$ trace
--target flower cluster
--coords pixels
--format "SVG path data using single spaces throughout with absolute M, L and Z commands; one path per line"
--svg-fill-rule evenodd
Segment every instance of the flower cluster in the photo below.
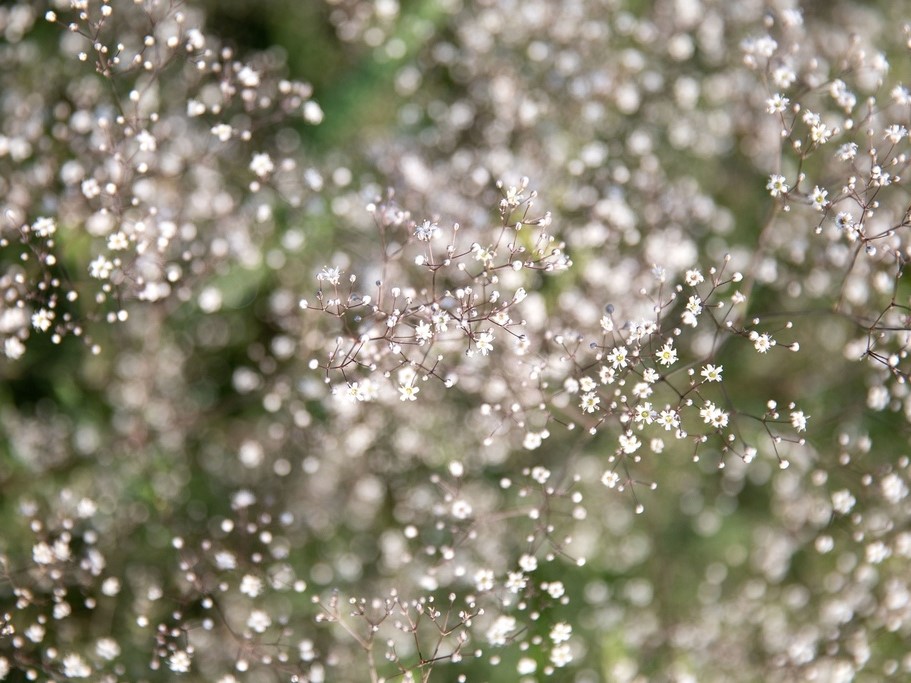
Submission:
M 911 102 L 903 61 L 911 32 L 900 3 L 823 2 L 808 12 L 783 2 L 508 0 L 344 0 L 258 4 L 141 0 L 22 0 L 0 7 L 0 593 L 0 680 L 372 681 L 555 680 L 902 680 L 911 674 L 906 638 L 911 628 L 909 461 L 911 294 L 907 284 Z

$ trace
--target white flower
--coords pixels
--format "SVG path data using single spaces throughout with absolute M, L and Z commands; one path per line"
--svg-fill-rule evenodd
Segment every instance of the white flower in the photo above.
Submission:
M 677 428 L 679 425 L 679 415 L 674 409 L 666 409 L 661 411 L 658 417 L 658 424 L 664 427 L 666 431 Z
M 607 487 L 612 489 L 617 487 L 619 483 L 620 479 L 619 475 L 613 471 L 605 471 L 601 478 L 601 482 Z
M 339 283 L 341 273 L 339 267 L 332 267 L 324 266 L 317 276 L 317 281 L 326 281 L 333 286 L 337 286 Z
M 121 231 L 112 234 L 108 237 L 107 244 L 108 248 L 114 251 L 120 251 L 126 249 L 129 245 L 129 241 L 126 235 Z
M 65 656 L 62 661 L 63 675 L 68 678 L 87 678 L 91 675 L 92 671 L 91 667 L 76 653 L 70 653 Z
M 549 479 L 552 473 L 546 468 L 541 466 L 537 466 L 531 469 L 531 477 L 538 483 L 544 485 Z
M 528 573 L 533 571 L 537 569 L 538 565 L 537 559 L 533 555 L 527 554 L 523 554 L 519 559 L 518 565 L 524 572 Z
M 612 384 L 615 380 L 615 371 L 612 367 L 602 366 L 599 371 L 599 379 L 603 384 L 607 385 Z
M 652 408 L 652 403 L 645 401 L 636 407 L 634 411 L 634 422 L 639 423 L 652 424 L 656 416 L 656 412 Z
M 517 673 L 521 675 L 529 675 L 534 673 L 537 669 L 537 662 L 533 659 L 529 657 L 524 657 L 517 663 Z
M 186 651 L 178 650 L 171 655 L 168 659 L 168 665 L 171 670 L 176 673 L 185 673 L 189 671 L 191 663 L 190 655 Z
M 867 561 L 871 564 L 879 564 L 890 557 L 892 553 L 891 549 L 881 541 L 875 541 L 866 547 L 865 552 Z
M 189 99 L 187 102 L 187 117 L 194 118 L 202 115 L 205 113 L 206 109 L 205 105 L 199 101 L 194 99 Z
M 474 576 L 474 580 L 476 588 L 479 592 L 484 592 L 492 590 L 495 584 L 495 576 L 493 571 L 489 569 L 479 569 Z
M 546 584 L 542 584 L 542 586 L 553 599 L 558 599 L 565 594 L 565 589 L 564 584 L 560 581 L 555 581 Z
M 260 86 L 260 76 L 258 72 L 245 64 L 242 69 L 238 72 L 237 77 L 242 86 L 249 88 L 254 88 Z
M 593 413 L 599 406 L 601 399 L 593 392 L 588 392 L 590 393 L 583 394 L 581 398 L 580 407 L 585 413 Z
M 844 515 L 848 514 L 853 508 L 856 502 L 855 497 L 846 488 L 833 493 L 831 497 L 833 509 L 838 513 Z
M 233 494 L 231 502 L 232 509 L 239 510 L 247 508 L 253 505 L 257 501 L 255 496 L 250 490 L 242 489 Z
M 324 112 L 318 103 L 312 100 L 309 100 L 303 104 L 303 116 L 305 121 L 313 125 L 317 125 L 321 123 L 324 117 Z
M 112 262 L 102 255 L 98 255 L 89 265 L 89 272 L 92 277 L 98 279 L 107 279 L 112 273 L 114 266 Z
M 463 499 L 455 500 L 452 505 L 451 510 L 453 517 L 460 520 L 468 519 L 472 514 L 473 510 L 471 505 Z
M 437 332 L 446 332 L 448 329 L 448 323 L 450 320 L 450 315 L 445 311 L 441 310 L 437 310 L 432 313 L 431 319 Z
M 234 554 L 228 551 L 223 550 L 216 553 L 214 558 L 216 567 L 221 570 L 231 570 L 236 568 L 237 564 Z
M 240 592 L 249 597 L 254 598 L 260 595 L 263 589 L 263 583 L 260 578 L 250 574 L 246 574 L 242 579 L 239 588 Z
M 790 414 L 790 420 L 793 427 L 797 432 L 801 432 L 806 431 L 807 420 L 810 418 L 805 415 L 803 411 L 792 411 Z
M 42 541 L 33 546 L 32 553 L 33 560 L 36 564 L 43 565 L 50 564 L 55 561 L 53 551 L 50 545 Z
M 12 360 L 15 360 L 21 357 L 26 351 L 26 347 L 18 337 L 10 337 L 5 340 L 4 345 L 4 353 L 6 357 Z
M 907 486 L 900 476 L 895 473 L 890 473 L 883 478 L 880 485 L 884 498 L 889 502 L 895 504 L 907 497 L 909 491 Z
M 400 401 L 417 401 L 417 395 L 420 391 L 420 388 L 410 384 L 403 384 L 398 387 Z
M 523 447 L 528 450 L 536 450 L 542 443 L 542 438 L 540 433 L 532 432 L 527 432 L 523 440 Z
M 790 102 L 788 98 L 779 93 L 776 93 L 765 101 L 767 106 L 766 111 L 770 114 L 774 114 L 783 112 L 786 109 Z
M 705 423 L 716 428 L 722 428 L 727 426 L 729 418 L 729 414 L 723 411 L 710 401 L 706 401 L 704 407 L 700 411 L 700 415 L 703 419 Z
M 416 226 L 414 234 L 418 240 L 429 242 L 439 233 L 439 228 L 437 224 L 426 219 L 422 224 Z
M 255 609 L 251 611 L 246 623 L 250 629 L 257 633 L 263 633 L 268 629 L 272 622 L 270 617 L 264 610 Z
M 908 135 L 908 131 L 905 127 L 898 124 L 892 124 L 885 129 L 884 133 L 884 137 L 894 144 L 896 144 Z
M 766 187 L 769 190 L 772 197 L 777 197 L 788 192 L 789 191 L 789 187 L 785 181 L 786 180 L 784 176 L 777 174 L 772 174 Z
M 659 351 L 657 355 L 657 359 L 660 364 L 664 366 L 669 366 L 677 361 L 677 353 L 673 346 L 672 341 L 668 341 Z
M 858 149 L 857 143 L 850 142 L 852 143 L 846 143 L 840 146 L 836 152 L 836 157 L 842 161 L 852 161 L 856 156 Z
M 54 218 L 40 217 L 31 225 L 31 231 L 43 238 L 52 236 L 56 231 L 56 224 Z
M 433 333 L 432 327 L 427 321 L 421 321 L 415 328 L 416 339 L 422 344 L 432 339 Z
M 517 593 L 525 588 L 527 581 L 527 577 L 521 572 L 509 572 L 506 581 L 505 586 L 511 593 Z
M 489 330 L 488 330 L 481 333 L 476 340 L 476 346 L 478 351 L 485 356 L 493 349 L 492 342 L 494 339 L 493 333 Z
M 607 357 L 613 368 L 617 370 L 627 367 L 627 362 L 628 352 L 625 346 L 617 346 L 611 350 Z
M 818 211 L 823 211 L 828 204 L 827 197 L 828 193 L 825 189 L 815 186 L 810 196 L 812 206 Z
M 759 334 L 754 331 L 750 333 L 750 340 L 754 342 L 754 347 L 758 352 L 763 354 L 767 353 L 770 348 L 776 345 L 775 340 L 769 335 L 765 333 Z
M 571 663 L 573 658 L 571 650 L 568 644 L 562 644 L 555 647 L 551 650 L 550 657 L 551 663 L 556 667 L 561 668 Z
M 641 446 L 640 440 L 634 435 L 630 433 L 620 435 L 619 440 L 620 447 L 623 452 L 627 454 L 631 454 L 637 451 Z
M 212 127 L 210 132 L 222 142 L 226 142 L 230 140 L 233 134 L 233 129 L 229 124 L 221 123 Z
M 687 285 L 691 286 L 695 286 L 703 282 L 704 282 L 704 277 L 698 269 L 693 269 L 686 271 L 685 280 Z
M 111 638 L 101 638 L 96 643 L 96 653 L 104 659 L 110 661 L 115 659 L 121 654 L 121 649 L 117 641 Z
M 145 152 L 154 152 L 157 148 L 157 142 L 155 137 L 151 133 L 146 130 L 142 130 L 137 134 L 136 138 L 140 151 Z
M 54 312 L 46 309 L 42 308 L 31 316 L 31 323 L 34 328 L 43 332 L 48 330 L 50 328 L 55 316 Z
M 549 635 L 551 640 L 556 644 L 562 643 L 568 641 L 572 634 L 572 629 L 571 625 L 565 622 L 557 622 L 552 628 Z
M 274 169 L 274 164 L 269 154 L 267 153 L 257 153 L 253 155 L 249 168 L 255 174 L 261 178 L 267 177 Z
M 708 364 L 701 369 L 701 374 L 707 382 L 721 382 L 722 378 L 723 366 L 715 366 L 711 364 Z
M 509 634 L 516 630 L 516 620 L 513 616 L 501 615 L 494 622 L 488 630 L 486 636 L 489 643 L 493 646 L 502 646 L 506 644 Z
M 825 144 L 833 135 L 834 131 L 824 123 L 821 122 L 811 127 L 811 140 L 819 144 Z
M 496 252 L 490 247 L 483 247 L 476 243 L 472 245 L 472 251 L 474 252 L 476 260 L 480 261 L 485 265 L 491 263 L 496 256 Z

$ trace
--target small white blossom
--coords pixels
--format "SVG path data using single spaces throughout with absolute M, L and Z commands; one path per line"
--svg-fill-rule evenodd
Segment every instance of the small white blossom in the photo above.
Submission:
M 617 346 L 610 351 L 607 357 L 613 368 L 617 370 L 627 367 L 628 352 L 626 346 Z
M 677 361 L 677 353 L 673 346 L 673 342 L 669 341 L 658 351 L 657 359 L 660 364 L 664 366 L 669 366 Z
M 568 641 L 571 637 L 572 633 L 572 629 L 571 625 L 565 622 L 557 622 L 552 628 L 549 635 L 551 640 L 556 644 L 562 643 Z
M 669 409 L 662 410 L 659 415 L 657 420 L 658 424 L 664 427 L 665 431 L 669 431 L 678 427 L 679 427 L 679 415 L 675 410 L 668 408 Z
M 40 237 L 45 238 L 52 236 L 56 231 L 56 223 L 53 218 L 43 217 L 39 217 L 31 226 L 31 231 Z
M 398 387 L 398 390 L 400 394 L 399 398 L 401 402 L 412 401 L 417 401 L 417 395 L 420 391 L 420 388 L 409 383 L 410 384 L 403 384 Z
M 506 581 L 505 586 L 511 593 L 517 593 L 524 589 L 527 583 L 527 577 L 521 572 L 509 572 Z
M 776 345 L 775 340 L 769 335 L 765 333 L 761 334 L 752 331 L 749 336 L 750 340 L 754 342 L 754 347 L 759 353 L 764 354 L 768 352 L 770 348 Z
M 851 143 L 846 143 L 840 146 L 836 152 L 836 157 L 842 161 L 852 161 L 856 156 L 858 149 L 857 143 L 849 142 Z
M 607 487 L 612 489 L 617 487 L 620 481 L 620 477 L 616 472 L 612 471 L 605 471 L 601 478 L 601 482 Z
M 513 616 L 501 615 L 494 622 L 487 632 L 486 637 L 491 646 L 501 646 L 505 645 L 510 634 L 516 630 L 516 620 Z
M 538 566 L 538 561 L 533 555 L 527 554 L 523 554 L 519 559 L 518 563 L 523 572 L 529 573 L 536 570 Z
M 488 569 L 479 569 L 474 576 L 474 580 L 476 588 L 479 592 L 484 592 L 492 590 L 495 584 L 495 576 L 493 571 Z
M 812 206 L 818 211 L 823 211 L 828 204 L 827 197 L 828 193 L 825 189 L 815 186 L 810 196 Z
M 249 168 L 254 174 L 261 178 L 265 178 L 274 171 L 274 164 L 269 154 L 267 153 L 257 153 L 253 155 Z
M 264 633 L 272 623 L 268 613 L 263 610 L 255 609 L 251 611 L 246 623 L 250 629 L 257 633 Z
M 103 255 L 99 255 L 89 264 L 89 272 L 92 277 L 98 279 L 107 279 L 112 273 L 115 265 Z
M 580 407 L 585 413 L 594 413 L 597 409 L 601 400 L 599 396 L 593 392 L 588 392 L 590 393 L 583 394 L 581 398 Z
M 622 451 L 627 454 L 635 453 L 641 446 L 641 442 L 635 435 L 628 433 L 619 435 L 619 443 Z
M 708 364 L 702 368 L 701 373 L 702 377 L 708 382 L 721 382 L 722 378 L 723 366 L 715 366 L 711 364 Z
M 895 473 L 890 473 L 883 478 L 880 485 L 884 497 L 889 503 L 896 504 L 907 497 L 909 491 L 908 487 L 901 477 Z
M 55 317 L 54 312 L 44 308 L 42 308 L 31 316 L 31 323 L 34 328 L 40 331 L 45 332 L 50 328 Z
M 476 348 L 483 356 L 487 356 L 493 348 L 492 342 L 494 339 L 493 333 L 489 330 L 488 330 L 481 333 L 476 340 Z
M 339 267 L 332 267 L 324 266 L 317 276 L 317 280 L 321 282 L 326 281 L 331 285 L 336 286 L 339 284 L 341 273 Z
M 428 242 L 432 240 L 439 232 L 439 227 L 436 223 L 426 220 L 416 226 L 414 234 L 418 240 Z
M 789 99 L 780 93 L 775 93 L 774 95 L 766 100 L 766 111 L 770 114 L 775 114 L 782 113 L 790 103 Z
M 468 519 L 472 514 L 473 510 L 471 505 L 463 499 L 455 500 L 452 505 L 451 510 L 453 517 L 460 520 Z
M 249 597 L 254 598 L 260 595 L 263 589 L 263 583 L 260 578 L 250 574 L 247 574 L 242 577 L 239 589 L 241 593 Z
M 185 650 L 179 650 L 171 654 L 168 660 L 168 666 L 174 673 L 186 673 L 189 671 L 191 664 L 191 657 Z
M 805 415 L 803 411 L 792 411 L 790 414 L 790 420 L 793 427 L 797 432 L 801 432 L 806 431 L 807 420 L 810 418 Z
M 62 660 L 63 675 L 67 678 L 88 678 L 92 673 L 92 669 L 82 658 L 79 654 L 73 653 L 69 653 Z
M 572 662 L 573 656 L 569 644 L 562 644 L 553 648 L 550 653 L 550 662 L 556 667 L 561 668 L 566 666 Z
M 833 509 L 838 513 L 844 515 L 848 514 L 853 508 L 856 502 L 855 497 L 846 488 L 833 493 L 831 497 Z
M 106 660 L 111 661 L 115 659 L 120 655 L 121 651 L 120 645 L 112 638 L 101 638 L 96 643 L 96 653 L 102 658 Z
M 772 174 L 766 186 L 773 198 L 785 194 L 789 191 L 789 187 L 784 176 L 777 174 Z

